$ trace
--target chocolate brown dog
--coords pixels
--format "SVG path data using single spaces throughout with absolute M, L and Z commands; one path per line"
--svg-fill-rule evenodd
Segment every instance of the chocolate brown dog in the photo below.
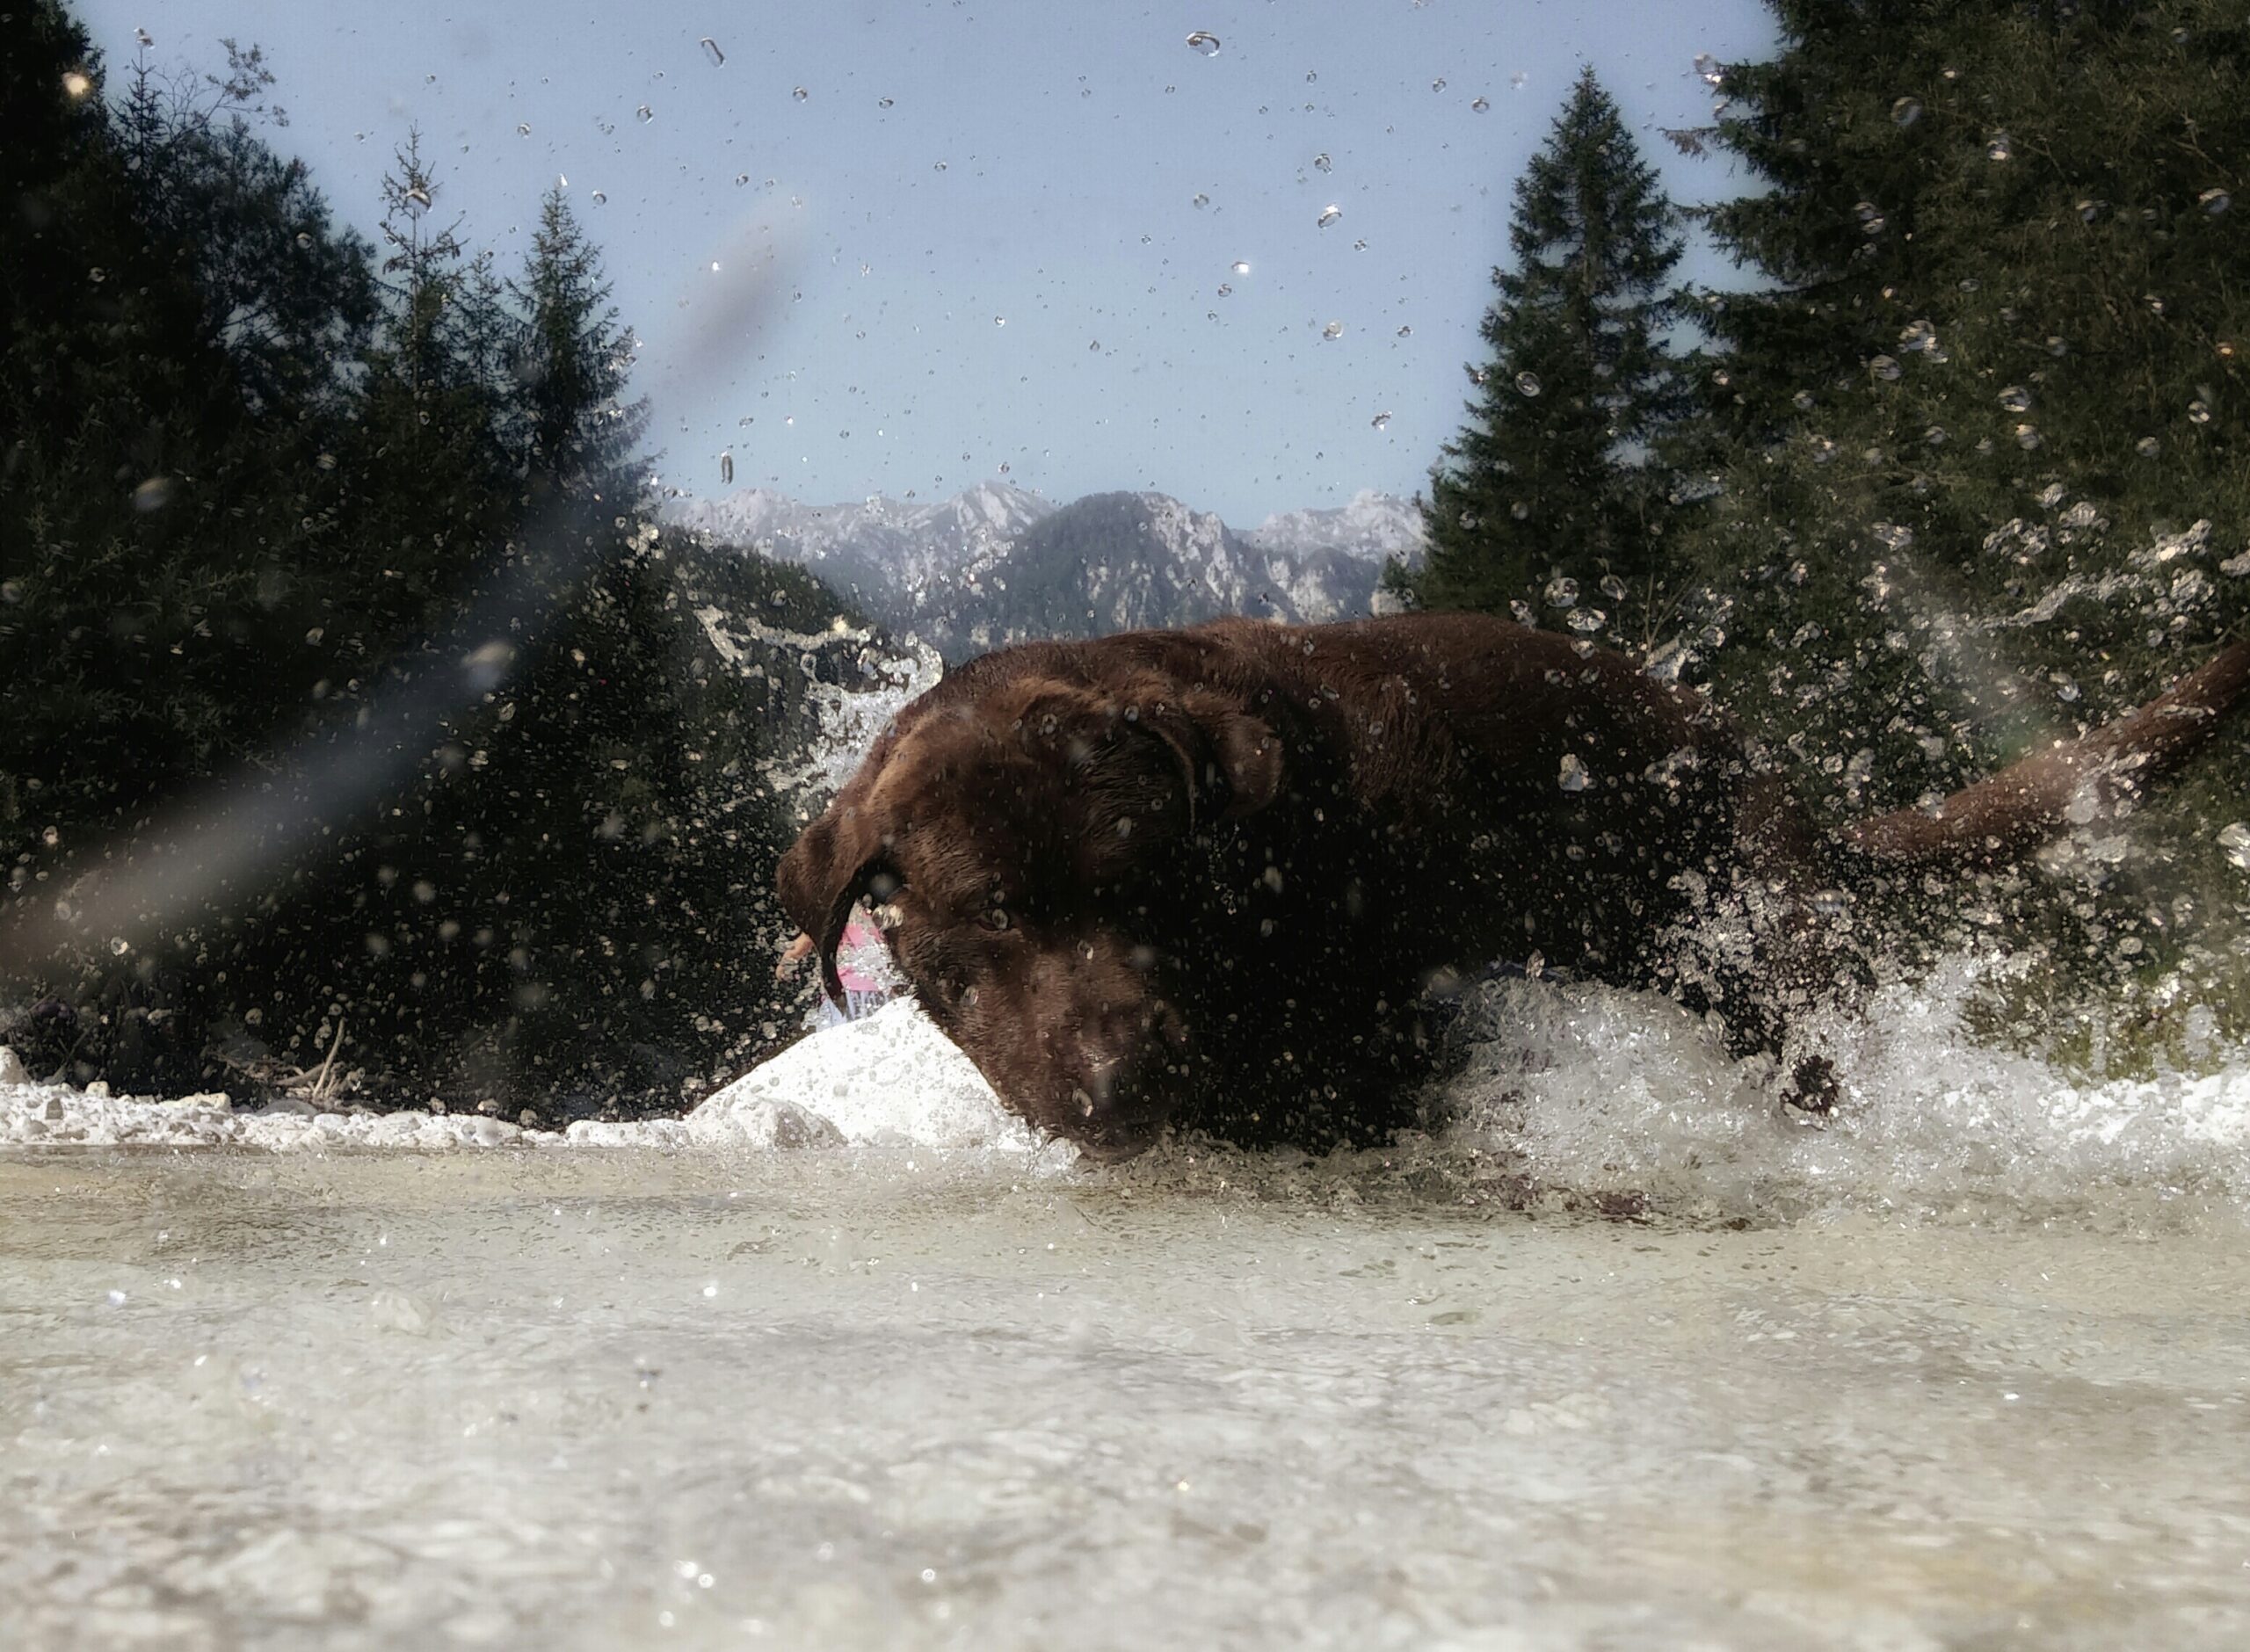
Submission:
M 1849 983 L 1834 884 L 1886 862 L 2004 860 L 2058 830 L 2086 788 L 2134 785 L 2196 745 L 2250 681 L 2250 645 L 2239 643 L 2142 710 L 1958 793 L 1935 812 L 1900 811 L 1829 837 L 1706 700 L 1648 678 L 1621 656 L 1481 615 L 1415 615 L 1302 628 L 1226 620 L 1195 629 L 1015 646 L 973 661 L 903 710 L 835 801 L 780 861 L 784 909 L 814 940 L 831 995 L 838 942 L 854 902 L 871 899 L 918 1000 L 1015 1112 L 1103 1157 L 1135 1153 L 1172 1123 L 1245 1142 L 1372 1141 L 1405 1123 L 1409 1083 L 1424 1070 L 1415 1000 L 1444 971 L 1534 957 L 1612 983 L 1659 986 L 1721 1015 L 1737 1047 L 1780 1053 L 1797 1105 L 1825 1106 L 1833 1085 L 1820 1055 L 1789 1047 L 1791 1018 Z

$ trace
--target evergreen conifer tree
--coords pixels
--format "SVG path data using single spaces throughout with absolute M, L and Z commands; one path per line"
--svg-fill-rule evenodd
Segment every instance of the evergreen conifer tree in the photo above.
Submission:
M 599 250 L 586 238 L 558 185 L 542 198 L 528 266 L 510 289 L 522 320 L 513 367 L 521 385 L 516 395 L 523 463 L 555 479 L 567 478 L 603 496 L 621 499 L 633 485 L 625 473 L 646 424 L 646 401 L 621 401 L 635 345 L 630 330 L 621 327 L 602 274 Z
M 1664 478 L 1651 462 L 1652 446 L 1690 406 L 1680 362 L 1666 337 L 1680 305 L 1667 284 L 1684 249 L 1675 214 L 1591 69 L 1582 73 L 1547 142 L 1519 179 L 1509 241 L 1514 262 L 1492 272 L 1498 296 L 1480 328 L 1494 355 L 1469 372 L 1478 388 L 1466 426 L 1442 451 L 1424 508 L 1430 547 L 1424 569 L 1391 578 L 1419 606 L 1509 612 L 1631 642 L 1644 641 L 1667 591 Z
M 1726 495 L 1698 533 L 1700 558 L 1739 600 L 1726 677 L 1738 704 L 1823 751 L 1867 750 L 1905 800 L 1992 764 L 2025 743 L 2140 698 L 2181 648 L 2242 618 L 2250 590 L 2218 569 L 2250 533 L 2249 303 L 2238 275 L 2250 257 L 2250 214 L 2233 203 L 2250 138 L 2250 18 L 2222 0 L 2023 5 L 2010 0 L 1776 0 L 1783 47 L 1774 62 L 1728 69 L 1721 89 L 1733 103 L 1715 139 L 1769 186 L 1707 214 L 1719 242 L 1769 285 L 1727 296 L 1709 323 L 1725 348 Z
M 1730 609 L 1710 663 L 1716 691 L 1796 770 L 1798 790 L 1838 816 L 1913 804 L 2143 699 L 2250 614 L 2250 386 L 2244 371 L 2250 344 L 2250 218 L 2237 202 L 2250 144 L 2250 18 L 2236 1 L 1773 0 L 1782 38 L 1775 58 L 1722 71 L 1723 119 L 1709 138 L 1767 187 L 1709 211 L 1708 223 L 1753 279 L 1715 307 L 1709 323 L 1720 342 L 1718 496 L 1697 518 L 1687 548 Z M 2239 876 L 2213 842 L 2250 784 L 2250 743 L 2225 737 L 2128 833 L 2066 841 L 2053 853 L 2058 879 L 2000 878 L 1981 897 L 2018 945 L 2043 931 L 2058 969 L 2131 979 L 2174 975 L 2166 1003 L 2232 942 L 2194 924 L 2240 909 Z M 1910 931 L 1937 946 L 1964 946 L 1978 930 L 1944 911 L 1920 915 Z

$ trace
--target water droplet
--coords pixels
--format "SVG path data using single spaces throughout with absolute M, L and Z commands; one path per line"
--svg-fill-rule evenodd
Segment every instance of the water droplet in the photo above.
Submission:
M 1480 96 L 1472 100 L 1470 106 L 1473 112 L 1482 113 L 1489 112 L 1491 105 L 1485 98 Z
M 2069 344 L 2065 338 L 2058 335 L 2050 335 L 2045 340 L 2045 346 L 2051 356 L 2060 359 L 2067 355 L 2069 351 Z
M 1566 576 L 1557 576 L 1549 582 L 1542 593 L 1546 601 L 1552 605 L 1567 609 L 1577 605 L 1579 595 L 1579 586 L 1575 579 Z
M 1393 417 L 1392 413 L 1386 410 L 1376 414 L 1371 421 L 1372 428 L 1380 431 L 1387 428 Z
M 793 100 L 802 104 L 809 99 L 809 91 L 803 86 L 800 85 L 794 88 L 791 94 Z
M 1333 340 L 1340 337 L 1344 330 L 1344 324 L 1339 320 L 1332 320 L 1324 327 L 1322 333 L 1324 339 Z
M 1896 359 L 1888 355 L 1876 355 L 1870 362 L 1870 370 L 1878 380 L 1888 381 L 1897 381 L 1902 375 L 1903 368 Z
M 1315 156 L 1312 163 L 1314 169 L 1325 174 L 1332 171 L 1332 160 L 1329 154 L 1323 152 Z
M 89 95 L 92 90 L 93 83 L 90 76 L 81 70 L 73 69 L 65 72 L 62 77 L 62 84 L 67 94 L 74 99 L 82 99 Z
M 1100 352 L 1101 349 L 1100 342 L 1097 339 L 1090 342 L 1088 348 L 1091 352 Z
M 2209 404 L 2200 397 L 2190 402 L 2188 409 L 2188 417 L 2192 423 L 2200 425 L 2209 424 L 2212 417 L 2212 410 Z
M 635 112 L 637 119 L 643 124 L 652 122 L 655 117 L 652 108 L 645 103 L 637 106 Z
M 878 108 L 886 110 L 895 106 L 895 100 L 888 96 L 878 99 Z
M 995 327 L 1005 327 L 1006 322 L 1005 315 L 995 315 L 993 319 Z
M 1251 265 L 1247 261 L 1237 260 L 1230 266 L 1232 273 L 1238 276 L 1245 276 L 1251 272 Z
M 2230 862 L 2240 870 L 2250 872 L 2250 824 L 2236 821 L 2217 832 L 2216 841 Z
M 2006 132 L 1996 133 L 1987 142 L 1985 151 L 1989 161 L 2003 163 L 2012 158 L 2012 141 Z
M 1324 207 L 1317 219 L 1317 227 L 1324 228 L 1339 221 L 1341 216 L 1341 206 L 1332 203 Z
M 2136 452 L 2144 458 L 2156 458 L 2161 451 L 2161 444 L 2158 438 L 2152 435 L 2142 438 L 2136 444 Z
M 947 163 L 940 159 L 933 163 L 933 171 L 942 173 L 947 170 Z
M 746 186 L 751 182 L 751 175 L 745 172 L 737 174 L 734 181 L 737 187 Z
M 1626 588 L 1622 579 L 1613 574 L 1604 576 L 1599 584 L 1603 594 L 1614 601 L 1623 601 L 1627 594 Z
M 598 205 L 606 204 L 607 198 L 604 192 L 598 189 L 592 192 L 590 198 L 592 203 Z
M 2209 214 L 2217 215 L 2226 212 L 2232 203 L 2230 192 L 2221 188 L 2210 188 L 2197 196 L 2197 202 Z
M 1565 616 L 1565 622 L 1571 629 L 1583 634 L 1597 632 L 1607 620 L 1607 614 L 1602 611 L 1588 607 L 1579 607 L 1571 610 Z
M 1433 92 L 1441 92 L 1446 89 L 1447 82 L 1443 77 L 1439 77 L 1432 81 L 1431 88 Z
M 1223 298 L 1231 295 L 1233 289 L 1230 284 L 1222 282 L 1216 290 L 1216 296 Z
M 1411 325 L 1403 324 L 1397 330 L 1396 337 L 1404 338 L 1411 337 L 1412 330 Z
M 1575 754 L 1566 754 L 1562 757 L 1559 767 L 1558 784 L 1562 790 L 1573 793 L 1586 791 L 1592 784 L 1592 777 L 1582 760 Z
M 2043 438 L 2036 429 L 2029 424 L 2019 424 L 2015 428 L 2015 438 L 2018 446 L 2026 451 L 2035 450 L 2043 445 Z
M 2014 412 L 2027 412 L 2032 405 L 2032 396 L 2026 388 L 2019 385 L 2013 385 L 2004 388 L 1999 395 L 1998 401 L 2003 409 Z
M 1216 56 L 1221 49 L 1222 42 L 1216 34 L 1200 30 L 1190 33 L 1186 38 L 1186 44 L 1192 49 L 1207 57 Z
M 135 488 L 133 496 L 134 508 L 137 512 L 147 514 L 160 511 L 171 502 L 176 486 L 170 476 L 156 475 L 146 479 Z
M 1195 208 L 1200 209 L 1207 207 L 1209 203 L 1209 198 L 1207 193 L 1198 192 L 1192 197 L 1191 205 Z
M 1542 393 L 1542 385 L 1536 374 L 1528 370 L 1520 371 L 1515 376 L 1514 384 L 1519 393 L 1527 397 L 1535 397 Z
M 722 66 L 725 60 L 723 53 L 712 37 L 706 36 L 700 39 L 699 44 L 707 60 L 715 67 Z
M 734 479 L 734 461 L 730 452 L 721 455 L 720 465 L 720 477 L 722 485 L 730 485 Z
M 1521 522 L 1528 518 L 1529 508 L 1525 502 L 1516 501 L 1512 503 L 1509 508 L 1511 518 Z
M 516 129 L 519 137 L 529 137 L 532 134 L 532 127 L 528 122 L 519 122 Z
M 1919 99 L 1911 96 L 1902 96 L 1895 100 L 1891 108 L 1891 118 L 1896 125 L 1903 128 L 1912 125 L 1920 119 L 1923 112 L 1923 106 Z

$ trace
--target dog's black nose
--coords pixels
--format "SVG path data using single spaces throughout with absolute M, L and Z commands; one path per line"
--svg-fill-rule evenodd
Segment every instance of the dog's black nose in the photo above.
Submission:
M 1164 1071 L 1160 1059 L 1129 1055 L 1096 1071 L 1089 1084 L 1073 1091 L 1072 1102 L 1083 1122 L 1071 1134 L 1090 1156 L 1106 1161 L 1121 1160 L 1145 1150 L 1160 1136 L 1173 1111 L 1176 1100 L 1170 1086 L 1175 1076 Z

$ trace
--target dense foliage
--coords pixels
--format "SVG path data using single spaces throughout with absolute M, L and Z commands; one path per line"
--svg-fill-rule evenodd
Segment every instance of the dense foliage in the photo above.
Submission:
M 1708 213 L 1719 242 L 1773 285 L 1728 297 L 1709 317 L 1725 354 L 1717 460 L 1725 487 L 1697 547 L 1711 571 L 1751 570 L 1732 622 L 1751 645 L 1719 667 L 1731 695 L 1827 750 L 1873 750 L 1873 767 L 1904 801 L 2045 733 L 2137 699 L 2241 617 L 2247 587 L 2219 569 L 2250 537 L 2242 349 L 2250 349 L 2250 213 L 2233 207 L 2250 142 L 2250 19 L 2214 0 L 2151 5 L 2001 4 L 2000 0 L 1864 0 L 1847 5 L 1789 2 L 1779 58 L 1725 71 L 1720 90 L 1732 101 L 1714 140 L 1769 187 Z
M 1713 424 L 1683 433 L 1674 450 L 1709 465 L 1721 486 L 1684 540 L 1723 608 L 1727 646 L 1709 650 L 1717 691 L 1797 766 L 1802 787 L 1839 815 L 1910 804 L 2141 700 L 2240 628 L 2250 595 L 2250 459 L 2242 350 L 2250 346 L 2250 213 L 2236 206 L 2250 149 L 2250 18 L 2224 0 L 2027 4 L 2001 0 L 1776 0 L 1782 48 L 1773 61 L 1722 71 L 1723 118 L 1709 139 L 1766 186 L 1704 214 L 1717 237 L 1763 284 L 1714 302 L 1707 320 L 1719 346 Z M 2025 955 L 2069 975 L 2145 991 L 2153 1010 L 2202 998 L 2241 1013 L 2243 883 L 2217 840 L 2250 790 L 2250 740 L 2237 724 L 2136 830 L 2094 825 L 2059 844 L 2040 872 L 1992 880 L 1918 936 L 1946 946 L 2000 918 Z
M 1514 257 L 1484 330 L 1497 352 L 1469 423 L 1432 475 L 1432 568 L 1409 591 L 1426 605 L 1535 609 L 1546 623 L 1599 603 L 1583 576 L 1550 599 L 1525 589 L 1596 543 L 1678 599 L 1651 653 L 1702 678 L 1834 818 L 1916 803 L 2139 701 L 2241 629 L 2250 602 L 2249 287 L 2250 16 L 2231 0 L 1771 0 L 1781 39 L 1770 61 L 1704 68 L 1719 99 L 1715 126 L 1666 134 L 1687 153 L 1728 160 L 1752 187 L 1694 214 L 1742 271 L 1741 290 L 1705 295 L 1691 402 L 1655 336 L 1640 354 L 1665 394 L 1629 402 L 1615 368 L 1601 380 L 1645 418 L 1588 433 L 1585 398 L 1551 394 L 1601 369 L 1587 338 L 1543 319 L 1600 248 L 1640 247 L 1609 286 L 1634 319 L 1671 266 L 1670 208 L 1615 137 L 1591 141 L 1589 78 L 1519 185 Z M 1891 935 L 1947 946 L 1995 922 L 2056 968 L 2185 1003 L 2195 982 L 2243 980 L 2244 887 L 2219 838 L 2250 793 L 2250 740 L 2237 725 L 2141 828 L 2079 831 L 2031 871 L 1923 906 Z M 1562 351 L 1536 359 L 1541 395 L 1521 397 L 1509 380 L 1559 337 Z M 1632 186 L 1586 187 L 1621 168 Z
M 733 605 L 782 631 L 825 632 L 836 605 L 801 571 L 664 542 L 644 522 L 641 407 L 625 391 L 631 342 L 562 192 L 547 197 L 524 268 L 505 275 L 442 210 L 443 185 L 409 134 L 385 182 L 381 248 L 338 228 L 302 167 L 269 148 L 271 77 L 256 52 L 234 50 L 224 76 L 166 80 L 143 61 L 115 95 L 80 29 L 43 2 L 0 31 L 0 834 L 9 858 L 7 1002 L 34 1057 L 142 1088 L 272 1081 L 327 1057 L 389 1077 L 388 1092 L 501 1110 L 678 1104 L 685 1080 L 735 1067 L 794 1019 L 766 967 L 780 921 L 766 891 L 787 822 L 760 770 L 776 729 L 803 710 L 802 670 L 737 670 L 715 652 L 696 610 Z M 100 893 L 158 869 L 193 888 L 194 843 L 257 833 L 258 851 L 180 912 L 34 947 L 33 921 L 102 909 Z

